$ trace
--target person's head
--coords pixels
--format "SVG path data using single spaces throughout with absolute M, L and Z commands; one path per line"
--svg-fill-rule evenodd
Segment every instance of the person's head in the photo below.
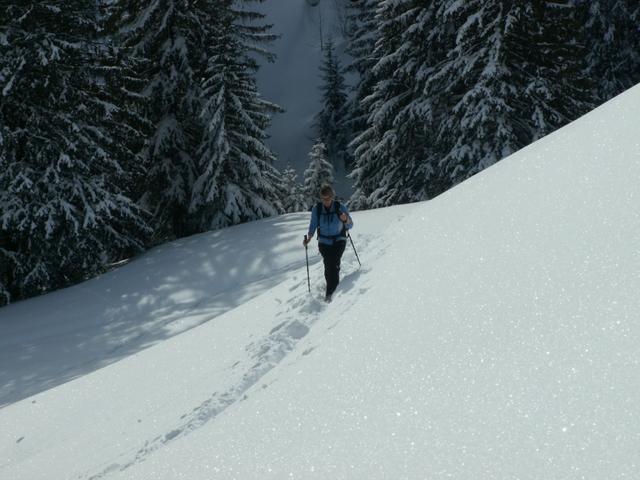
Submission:
M 320 198 L 322 202 L 325 207 L 329 207 L 334 199 L 335 197 L 335 193 L 333 189 L 330 185 L 326 184 L 321 187 L 320 194 Z

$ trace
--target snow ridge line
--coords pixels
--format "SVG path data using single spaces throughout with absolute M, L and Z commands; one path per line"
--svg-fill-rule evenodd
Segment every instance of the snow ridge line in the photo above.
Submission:
M 139 463 L 143 462 L 149 455 L 176 440 L 190 434 L 216 418 L 228 408 L 238 402 L 248 398 L 247 391 L 284 360 L 322 317 L 322 313 L 329 307 L 322 299 L 324 295 L 324 282 L 319 280 L 314 283 L 311 294 L 307 292 L 306 266 L 295 273 L 291 281 L 294 285 L 289 290 L 293 294 L 282 306 L 282 312 L 276 315 L 285 318 L 258 342 L 253 342 L 246 346 L 247 357 L 231 366 L 231 370 L 241 370 L 240 377 L 234 385 L 222 392 L 216 392 L 208 399 L 180 418 L 176 426 L 166 433 L 146 442 L 138 451 L 123 454 L 128 460 L 112 463 L 98 473 L 78 475 L 78 480 L 99 480 L 117 472 L 122 472 Z M 352 250 L 343 257 L 343 275 L 334 303 L 338 303 L 343 310 L 356 303 L 358 296 L 348 296 L 345 294 L 352 290 L 361 274 L 370 271 L 371 266 L 359 267 Z M 372 244 L 376 245 L 375 251 L 367 251 L 369 258 L 378 258 L 386 248 L 386 242 L 363 235 L 358 240 L 365 249 Z M 314 263 L 313 276 L 318 279 L 322 278 L 322 262 Z M 302 355 L 308 355 L 314 348 L 305 349 Z M 366 291 L 365 287 L 361 286 L 358 293 Z M 336 324 L 327 327 L 327 331 L 334 328 Z M 269 388 L 265 383 L 261 388 Z

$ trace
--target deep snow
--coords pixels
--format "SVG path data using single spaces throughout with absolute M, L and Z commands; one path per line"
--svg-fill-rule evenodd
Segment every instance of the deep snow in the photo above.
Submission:
M 321 303 L 323 280 L 317 254 L 312 250 L 312 295 L 308 293 L 302 241 L 308 215 L 290 215 L 199 236 L 161 247 L 124 267 L 83 285 L 0 309 L 0 386 L 6 406 L 0 410 L 0 478 L 16 480 L 61 479 L 360 479 L 620 479 L 640 476 L 640 296 L 640 85 L 553 134 L 524 149 L 430 202 L 354 214 L 353 238 L 364 266 L 359 269 L 350 245 L 344 259 L 342 282 L 332 304 Z M 120 354 L 104 353 L 121 345 Z

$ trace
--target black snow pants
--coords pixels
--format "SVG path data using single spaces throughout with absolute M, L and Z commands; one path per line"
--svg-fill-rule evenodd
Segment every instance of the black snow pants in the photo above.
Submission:
M 323 258 L 326 283 L 326 295 L 329 296 L 333 294 L 339 283 L 339 275 L 341 259 L 346 247 L 346 240 L 339 240 L 330 245 L 319 243 L 319 249 Z

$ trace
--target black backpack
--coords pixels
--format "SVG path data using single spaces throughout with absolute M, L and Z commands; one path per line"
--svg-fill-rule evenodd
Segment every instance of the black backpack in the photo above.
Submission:
M 318 225 L 317 232 L 318 238 L 322 237 L 323 238 L 331 239 L 334 241 L 338 238 L 342 237 L 346 237 L 346 227 L 344 223 L 342 230 L 340 234 L 332 236 L 322 235 L 320 231 L 320 215 L 331 215 L 332 212 L 325 213 L 322 202 L 318 202 L 316 205 L 316 210 L 318 214 Z M 334 207 L 334 212 L 336 216 L 340 217 L 340 211 L 341 205 L 339 201 L 335 200 L 333 201 Z

